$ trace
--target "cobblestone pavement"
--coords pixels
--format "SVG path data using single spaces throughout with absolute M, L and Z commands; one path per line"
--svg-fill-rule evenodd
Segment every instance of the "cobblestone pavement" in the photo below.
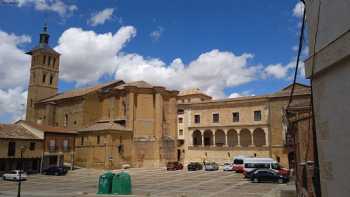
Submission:
M 284 185 L 268 183 L 251 183 L 243 178 L 241 174 L 231 172 L 215 171 L 211 172 L 201 171 L 189 172 L 185 170 L 181 171 L 167 171 L 164 169 L 128 169 L 132 179 L 132 184 L 133 196 L 137 196 L 192 197 L 228 197 L 232 196 L 243 197 L 264 197 Z M 69 173 L 65 176 L 57 176 L 35 175 L 29 176 L 28 180 L 22 183 L 22 197 L 39 197 L 43 196 L 47 197 L 66 196 L 96 196 L 98 177 L 103 172 L 99 170 L 84 169 L 80 169 Z M 17 183 L 15 182 L 0 180 L 0 196 L 16 196 L 17 188 Z

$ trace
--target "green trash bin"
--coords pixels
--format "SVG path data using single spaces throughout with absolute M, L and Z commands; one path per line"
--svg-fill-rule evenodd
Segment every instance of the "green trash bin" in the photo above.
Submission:
M 130 195 L 131 193 L 132 188 L 131 183 L 131 178 L 129 174 L 125 172 L 122 172 L 117 174 L 113 177 L 112 186 L 112 194 L 126 195 Z
M 112 172 L 109 172 L 105 173 L 99 177 L 98 191 L 97 194 L 111 194 L 112 184 L 113 179 L 114 175 Z

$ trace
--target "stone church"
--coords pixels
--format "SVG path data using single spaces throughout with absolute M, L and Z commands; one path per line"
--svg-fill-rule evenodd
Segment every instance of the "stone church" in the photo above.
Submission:
M 126 82 L 119 80 L 97 85 L 92 87 L 77 89 L 65 92 L 58 92 L 58 86 L 60 62 L 60 54 L 49 46 L 49 35 L 46 26 L 40 34 L 39 45 L 26 53 L 32 56 L 30 72 L 30 79 L 28 91 L 26 120 L 39 124 L 61 128 L 70 129 L 78 132 L 75 142 L 75 150 L 74 157 L 75 165 L 83 167 L 112 169 L 119 168 L 125 164 L 135 167 L 155 167 L 164 166 L 166 162 L 176 160 L 176 126 L 177 122 L 176 107 L 176 100 L 178 91 L 170 90 L 160 86 L 154 86 L 144 81 Z

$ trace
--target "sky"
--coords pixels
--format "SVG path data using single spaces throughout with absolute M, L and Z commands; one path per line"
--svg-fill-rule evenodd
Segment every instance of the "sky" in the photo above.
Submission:
M 268 94 L 279 90 L 291 83 L 295 69 L 297 50 L 303 6 L 298 0 L 279 1 L 255 0 L 176 0 L 172 1 L 156 0 L 141 1 L 137 0 L 101 0 L 97 1 L 67 0 L 0 0 L 0 62 L 0 122 L 11 122 L 24 118 L 30 66 L 30 56 L 24 54 L 38 44 L 39 35 L 45 22 L 47 23 L 50 35 L 50 46 L 61 54 L 59 92 L 93 85 L 117 79 L 127 81 L 144 80 L 152 84 L 178 90 L 198 88 L 216 99 L 243 96 Z M 298 82 L 309 84 L 304 75 L 303 62 L 298 72 Z M 308 57 L 308 48 L 304 46 L 301 59 Z

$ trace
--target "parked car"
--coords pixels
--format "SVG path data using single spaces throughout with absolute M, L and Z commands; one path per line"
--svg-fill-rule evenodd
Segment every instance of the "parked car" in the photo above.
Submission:
M 289 169 L 284 167 L 278 163 L 274 164 L 273 164 L 271 168 L 278 172 L 279 174 L 284 176 L 288 176 L 290 175 L 290 171 Z
M 234 171 L 233 164 L 231 163 L 225 163 L 223 167 L 223 171 Z
M 256 172 L 257 170 L 261 170 L 257 168 L 257 169 L 252 170 L 248 172 L 244 171 L 243 173 L 244 177 L 250 179 L 252 174 Z
M 180 162 L 176 161 L 174 162 L 168 162 L 166 168 L 167 166 L 167 170 L 182 170 L 183 168 L 183 166 Z
M 197 162 L 192 162 L 187 165 L 188 171 L 193 171 L 202 170 L 203 169 L 203 165 L 201 163 Z
M 67 169 L 63 168 L 65 167 L 51 166 L 53 167 L 50 167 L 42 171 L 43 174 L 48 175 L 54 175 L 58 176 L 60 175 L 64 175 L 68 172 Z
M 204 169 L 207 171 L 214 171 L 219 170 L 219 167 L 217 163 L 213 162 L 209 162 L 204 164 Z
M 275 171 L 270 169 L 260 169 L 251 174 L 251 181 L 256 183 L 261 182 L 276 182 L 281 183 L 279 184 L 285 183 L 289 181 L 289 177 L 278 174 L 279 173 Z
M 13 170 L 7 173 L 3 174 L 3 180 L 13 180 L 17 181 L 21 180 L 22 181 L 27 179 L 27 173 L 22 171 L 21 170 L 21 179 L 19 174 L 20 172 L 19 170 Z

